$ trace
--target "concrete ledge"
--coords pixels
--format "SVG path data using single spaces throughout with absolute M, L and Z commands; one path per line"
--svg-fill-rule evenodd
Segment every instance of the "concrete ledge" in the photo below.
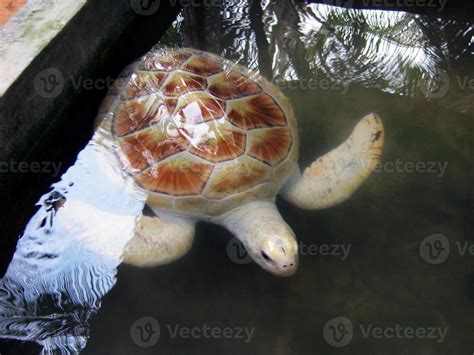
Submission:
M 136 57 L 147 51 L 161 36 L 174 19 L 179 9 L 171 7 L 166 1 L 162 1 L 159 11 L 147 16 L 140 15 L 132 7 L 133 0 L 52 0 L 32 0 L 30 4 L 21 9 L 7 24 L 1 35 L 0 50 L 0 94 L 0 161 L 21 160 L 29 154 L 44 132 L 54 121 L 61 118 L 61 112 L 74 96 L 85 90 L 89 90 L 87 83 L 91 81 L 97 83 L 99 79 L 111 81 L 121 68 Z M 40 6 L 31 12 L 30 6 Z M 107 88 L 104 84 L 100 89 L 105 92 Z M 124 33 L 134 33 L 134 35 L 124 36 Z
M 87 0 L 29 0 L 0 30 L 0 68 L 2 68 L 0 75 L 0 97 L 4 95 L 7 90 L 12 84 L 35 58 L 85 4 Z

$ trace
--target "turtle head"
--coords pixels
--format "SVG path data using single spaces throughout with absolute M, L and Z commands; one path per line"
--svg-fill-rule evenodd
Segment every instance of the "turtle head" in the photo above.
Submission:
M 262 226 L 246 237 L 243 241 L 247 251 L 254 261 L 267 271 L 277 276 L 287 277 L 292 275 L 296 272 L 298 265 L 298 245 L 294 233 L 286 223 L 269 223 Z

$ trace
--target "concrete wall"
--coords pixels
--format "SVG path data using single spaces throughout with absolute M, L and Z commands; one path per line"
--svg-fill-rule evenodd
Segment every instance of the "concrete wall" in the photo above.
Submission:
M 136 9 L 140 0 L 88 0 L 31 61 L 0 98 L 0 205 L 3 236 L 0 240 L 0 250 L 13 250 L 16 239 L 35 210 L 34 204 L 42 194 L 47 192 L 50 184 L 56 181 L 73 161 L 92 135 L 93 123 L 99 106 L 107 90 L 107 84 L 129 63 L 149 50 L 161 37 L 175 19 L 180 9 L 176 1 L 155 2 L 161 5 L 148 14 Z M 44 173 L 37 173 L 38 165 L 49 164 L 51 170 Z M 1 253 L 0 268 L 9 262 L 4 259 L 9 253 Z M 19 166 L 23 163 L 27 171 L 19 171 Z M 60 169 L 57 173 L 51 168 L 53 164 Z M 44 80 L 51 85 L 45 90 Z M 30 34 L 34 37 L 35 30 Z

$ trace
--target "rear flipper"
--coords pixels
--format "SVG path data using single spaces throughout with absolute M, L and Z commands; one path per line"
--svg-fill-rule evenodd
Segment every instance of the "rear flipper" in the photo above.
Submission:
M 177 217 L 159 216 L 149 216 L 143 215 L 138 218 L 134 237 L 129 241 L 124 250 L 123 261 L 128 264 L 140 267 L 153 267 L 170 263 L 178 259 L 187 253 L 190 249 L 194 238 L 195 222 L 188 219 Z
M 343 144 L 312 163 L 310 167 L 306 168 L 303 174 L 297 171 L 288 182 L 282 191 L 283 197 L 293 204 L 304 209 L 323 209 L 340 203 L 349 198 L 370 174 L 379 162 L 384 140 L 384 132 L 382 122 L 376 114 L 369 114 L 358 123 L 351 135 Z

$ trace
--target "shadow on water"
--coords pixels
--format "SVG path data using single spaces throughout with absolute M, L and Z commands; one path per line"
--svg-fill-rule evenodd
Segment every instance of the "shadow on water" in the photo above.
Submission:
M 225 253 L 230 234 L 221 228 L 203 223 L 198 226 L 195 245 L 188 255 L 174 264 L 150 270 L 120 266 L 114 290 L 117 263 L 103 267 L 99 255 L 81 271 L 87 274 L 101 274 L 105 281 L 97 288 L 88 277 L 76 284 L 77 274 L 65 266 L 61 285 L 53 278 L 39 287 L 32 278 L 27 284 L 5 276 L 0 287 L 0 337 L 34 341 L 46 348 L 82 348 L 88 343 L 85 353 L 143 353 L 182 354 L 235 353 L 278 354 L 335 353 L 339 350 L 323 337 L 323 330 L 328 321 L 339 315 L 350 319 L 354 327 L 352 342 L 343 349 L 348 353 L 409 354 L 465 354 L 474 350 L 471 338 L 474 289 L 472 255 L 462 252 L 464 246 L 474 243 L 473 212 L 473 107 L 474 99 L 472 51 L 474 29 L 472 23 L 426 15 L 374 10 L 351 10 L 287 0 L 283 1 L 225 1 L 219 5 L 185 8 L 158 46 L 189 46 L 213 52 L 257 70 L 279 85 L 292 101 L 299 121 L 301 138 L 301 167 L 343 141 L 359 118 L 371 110 L 382 116 L 386 130 L 386 145 L 381 166 L 352 199 L 332 209 L 314 212 L 301 211 L 278 199 L 278 204 L 285 219 L 294 229 L 304 250 L 299 272 L 289 280 L 276 279 L 251 264 L 237 265 Z M 250 327 L 256 330 L 250 342 L 235 339 L 172 338 L 169 329 L 175 326 L 198 327 L 204 325 L 215 327 Z M 369 326 L 387 328 L 398 324 L 406 328 L 447 328 L 447 338 L 386 338 L 366 337 L 361 329 Z M 130 336 L 130 326 L 144 315 L 159 319 L 161 334 L 158 344 L 149 348 L 139 347 Z M 433 234 L 443 234 L 450 246 L 450 258 L 438 265 L 430 265 L 419 254 L 420 241 Z M 325 245 L 351 248 L 346 258 L 335 251 L 326 255 L 308 247 Z M 54 244 L 50 244 L 50 253 L 58 254 Z

